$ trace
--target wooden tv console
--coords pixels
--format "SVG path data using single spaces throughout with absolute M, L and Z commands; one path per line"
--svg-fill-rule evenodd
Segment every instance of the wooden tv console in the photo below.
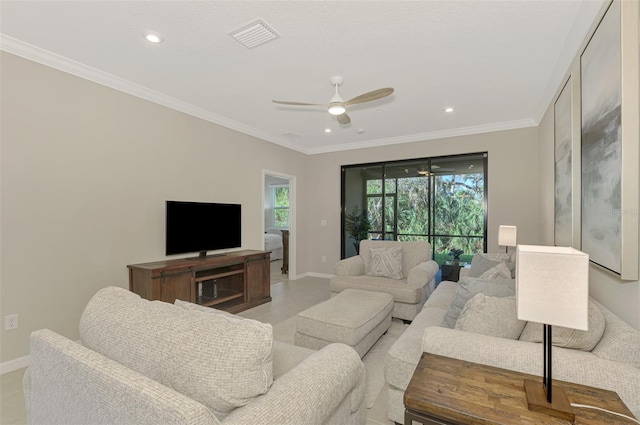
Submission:
M 270 253 L 264 251 L 244 250 L 218 255 L 214 255 L 201 258 L 191 258 L 160 261 L 140 264 L 128 265 L 130 282 L 129 289 L 144 298 L 151 300 L 159 300 L 172 303 L 178 299 L 235 313 L 245 310 L 270 301 Z

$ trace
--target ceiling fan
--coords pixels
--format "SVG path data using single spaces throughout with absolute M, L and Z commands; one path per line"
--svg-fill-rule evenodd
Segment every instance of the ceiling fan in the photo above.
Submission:
M 287 105 L 300 106 L 321 106 L 328 108 L 328 112 L 336 117 L 340 124 L 349 124 L 351 121 L 350 117 L 346 114 L 346 107 L 349 106 L 379 99 L 390 95 L 394 92 L 394 88 L 384 88 L 371 91 L 355 97 L 345 102 L 339 93 L 339 88 L 343 83 L 343 76 L 332 76 L 330 80 L 332 85 L 335 87 L 335 95 L 333 96 L 328 104 L 323 104 L 283 101 L 273 100 L 274 103 Z
M 451 174 L 449 173 L 454 172 L 457 170 L 454 168 L 444 168 L 434 164 L 432 164 L 431 167 L 431 171 L 426 170 L 424 166 L 421 167 L 421 169 L 417 170 L 417 173 L 422 176 L 425 176 L 439 174 Z

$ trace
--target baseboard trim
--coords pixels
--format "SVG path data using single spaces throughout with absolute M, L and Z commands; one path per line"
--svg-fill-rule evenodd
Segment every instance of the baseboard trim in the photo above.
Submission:
M 14 359 L 6 362 L 0 363 L 0 375 L 15 371 L 29 366 L 30 362 L 30 356 L 29 355 Z

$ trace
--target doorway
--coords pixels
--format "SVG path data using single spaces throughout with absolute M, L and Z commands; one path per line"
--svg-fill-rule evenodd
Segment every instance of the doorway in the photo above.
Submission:
M 263 225 L 262 232 L 264 236 L 263 250 L 272 251 L 271 271 L 272 283 L 280 277 L 284 279 L 295 280 L 296 276 L 296 257 L 295 253 L 296 241 L 295 221 L 296 215 L 296 177 L 288 174 L 263 169 L 262 189 L 263 197 Z

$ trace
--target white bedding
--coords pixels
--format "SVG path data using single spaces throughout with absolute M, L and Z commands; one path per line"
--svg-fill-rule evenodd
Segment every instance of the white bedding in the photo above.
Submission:
M 282 259 L 283 257 L 283 247 L 282 236 L 277 234 L 265 233 L 264 236 L 265 241 L 264 246 L 264 251 L 271 251 L 271 255 L 270 257 L 272 261 Z

